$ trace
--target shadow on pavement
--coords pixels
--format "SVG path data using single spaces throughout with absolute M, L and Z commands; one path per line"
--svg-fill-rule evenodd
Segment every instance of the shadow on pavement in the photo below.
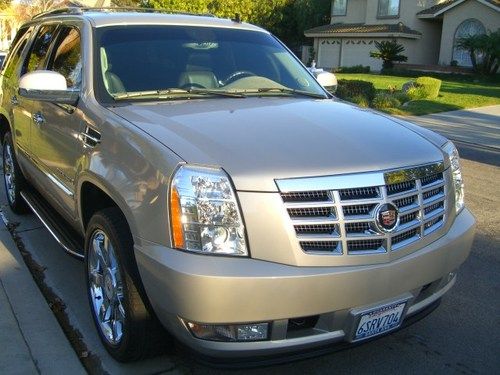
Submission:
M 489 147 L 486 147 L 472 143 L 465 142 L 454 140 L 454 142 L 459 151 L 461 158 L 490 165 L 495 166 L 500 166 L 500 151 L 494 149 Z

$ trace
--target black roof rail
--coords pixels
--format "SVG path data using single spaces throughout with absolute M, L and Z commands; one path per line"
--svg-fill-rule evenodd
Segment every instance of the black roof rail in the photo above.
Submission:
M 60 8 L 40 13 L 32 17 L 32 20 L 42 18 L 48 16 L 53 15 L 82 14 L 82 8 L 78 7 L 66 7 L 64 8 Z
M 216 17 L 215 15 L 208 13 L 194 13 L 179 11 L 157 8 L 128 7 L 78 7 L 70 7 L 60 8 L 38 14 L 32 17 L 32 20 L 42 18 L 47 16 L 58 15 L 81 15 L 85 12 L 130 12 L 153 13 L 158 13 L 173 14 L 186 15 L 201 16 L 212 17 Z

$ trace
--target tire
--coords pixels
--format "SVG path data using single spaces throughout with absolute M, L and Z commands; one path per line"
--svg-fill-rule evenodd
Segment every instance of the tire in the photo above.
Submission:
M 4 137 L 3 142 L 3 170 L 5 189 L 9 205 L 13 212 L 17 214 L 23 214 L 29 212 L 29 207 L 19 193 L 26 187 L 27 183 L 18 164 L 15 153 L 11 133 L 7 132 Z
M 163 352 L 168 342 L 167 334 L 148 307 L 147 301 L 138 271 L 133 251 L 133 240 L 126 220 L 118 208 L 108 208 L 94 214 L 90 221 L 86 231 L 85 242 L 85 262 L 87 290 L 92 316 L 101 340 L 107 351 L 117 360 L 121 362 L 130 362 L 153 356 Z

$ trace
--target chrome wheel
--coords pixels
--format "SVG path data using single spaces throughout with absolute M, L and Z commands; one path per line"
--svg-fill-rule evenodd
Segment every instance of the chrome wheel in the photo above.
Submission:
M 16 197 L 15 171 L 11 145 L 5 143 L 4 148 L 3 156 L 4 176 L 5 184 L 9 201 L 12 205 L 15 201 Z
M 123 329 L 125 322 L 125 315 L 122 276 L 120 272 L 116 255 L 113 247 L 106 233 L 101 230 L 95 230 L 92 234 L 88 250 L 88 268 L 89 290 L 93 312 L 99 327 L 105 339 L 112 345 L 119 345 L 123 336 Z

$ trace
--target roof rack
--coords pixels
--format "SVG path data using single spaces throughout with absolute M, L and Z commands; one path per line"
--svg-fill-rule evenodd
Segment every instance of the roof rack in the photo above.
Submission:
M 38 14 L 32 17 L 32 20 L 41 18 L 49 16 L 60 15 L 81 15 L 85 12 L 129 12 L 152 13 L 174 14 L 183 15 L 201 16 L 210 17 L 216 17 L 215 15 L 208 13 L 194 13 L 179 11 L 165 9 L 133 7 L 80 7 L 75 6 L 71 7 L 60 8 Z

